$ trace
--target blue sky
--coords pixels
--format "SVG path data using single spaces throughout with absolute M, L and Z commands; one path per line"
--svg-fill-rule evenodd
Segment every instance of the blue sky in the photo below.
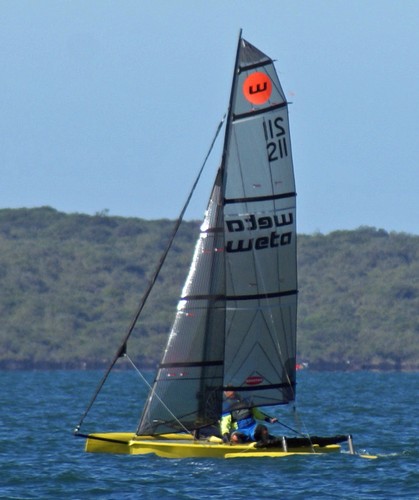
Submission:
M 277 61 L 276 66 L 290 105 L 290 120 L 298 199 L 298 232 L 307 234 L 368 226 L 417 234 L 419 209 L 419 159 L 418 136 L 419 106 L 419 2 L 415 0 L 240 0 L 74 0 L 4 0 L 0 7 L 0 106 L 0 208 L 49 206 L 64 212 L 94 214 L 108 209 L 109 215 L 150 219 L 177 218 L 228 103 L 238 32 L 242 27 L 244 37 Z M 215 153 L 209 163 L 204 183 L 186 216 L 190 219 L 201 219 L 219 158 Z

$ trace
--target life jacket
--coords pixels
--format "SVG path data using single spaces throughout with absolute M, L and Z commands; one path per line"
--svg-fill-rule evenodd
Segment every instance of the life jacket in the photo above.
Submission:
M 240 423 L 245 423 L 242 421 L 250 419 L 254 421 L 252 414 L 252 410 L 248 408 L 238 408 L 240 409 L 235 409 L 231 411 L 232 420 L 236 422 L 240 425 Z
M 252 408 L 249 408 L 249 402 L 240 398 L 236 398 L 227 400 L 224 402 L 223 409 L 223 416 L 227 415 L 231 415 L 231 422 L 236 424 L 238 429 L 246 427 L 255 424 L 255 420 L 253 416 L 253 412 Z

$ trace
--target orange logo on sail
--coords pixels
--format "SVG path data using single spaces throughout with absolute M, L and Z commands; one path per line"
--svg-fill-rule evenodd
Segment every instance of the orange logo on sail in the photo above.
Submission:
M 272 88 L 272 84 L 270 78 L 264 73 L 260 72 L 256 72 L 249 75 L 244 82 L 243 87 L 243 92 L 246 99 L 253 104 L 258 105 L 264 104 L 271 96 Z

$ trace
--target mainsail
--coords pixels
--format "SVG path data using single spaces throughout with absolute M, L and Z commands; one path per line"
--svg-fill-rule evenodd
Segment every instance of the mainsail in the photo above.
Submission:
M 227 120 L 222 162 L 216 178 L 189 273 L 182 294 L 163 358 L 143 412 L 137 431 L 138 435 L 159 434 L 176 431 L 190 431 L 216 424 L 221 414 L 223 390 L 228 387 L 238 391 L 254 406 L 286 404 L 295 398 L 297 285 L 296 256 L 296 198 L 289 132 L 287 102 L 271 59 L 240 37 L 238 48 Z

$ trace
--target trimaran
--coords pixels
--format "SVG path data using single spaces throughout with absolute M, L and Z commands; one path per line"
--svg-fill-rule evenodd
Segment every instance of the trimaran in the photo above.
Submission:
M 136 432 L 114 432 L 85 434 L 80 431 L 85 416 L 94 402 L 93 398 L 75 431 L 76 435 L 86 438 L 86 452 L 149 454 L 172 458 L 195 457 L 231 458 L 244 457 L 281 457 L 297 454 L 314 454 L 340 451 L 342 442 L 348 442 L 349 453 L 354 453 L 351 435 L 319 437 L 299 433 L 281 437 L 268 443 L 248 443 L 231 445 L 220 440 L 219 429 L 224 389 L 234 390 L 243 395 L 252 407 L 283 405 L 295 401 L 296 374 L 297 273 L 296 250 L 296 197 L 288 118 L 288 103 L 279 81 L 272 59 L 242 38 L 240 31 L 229 106 L 226 116 L 224 144 L 220 166 L 217 173 L 187 278 L 179 302 L 164 354 L 144 407 Z M 127 355 L 127 341 L 147 299 L 170 247 L 169 243 L 126 337 L 117 352 L 95 395 L 99 392 L 117 359 Z M 172 241 L 183 217 L 189 198 L 173 230 Z

